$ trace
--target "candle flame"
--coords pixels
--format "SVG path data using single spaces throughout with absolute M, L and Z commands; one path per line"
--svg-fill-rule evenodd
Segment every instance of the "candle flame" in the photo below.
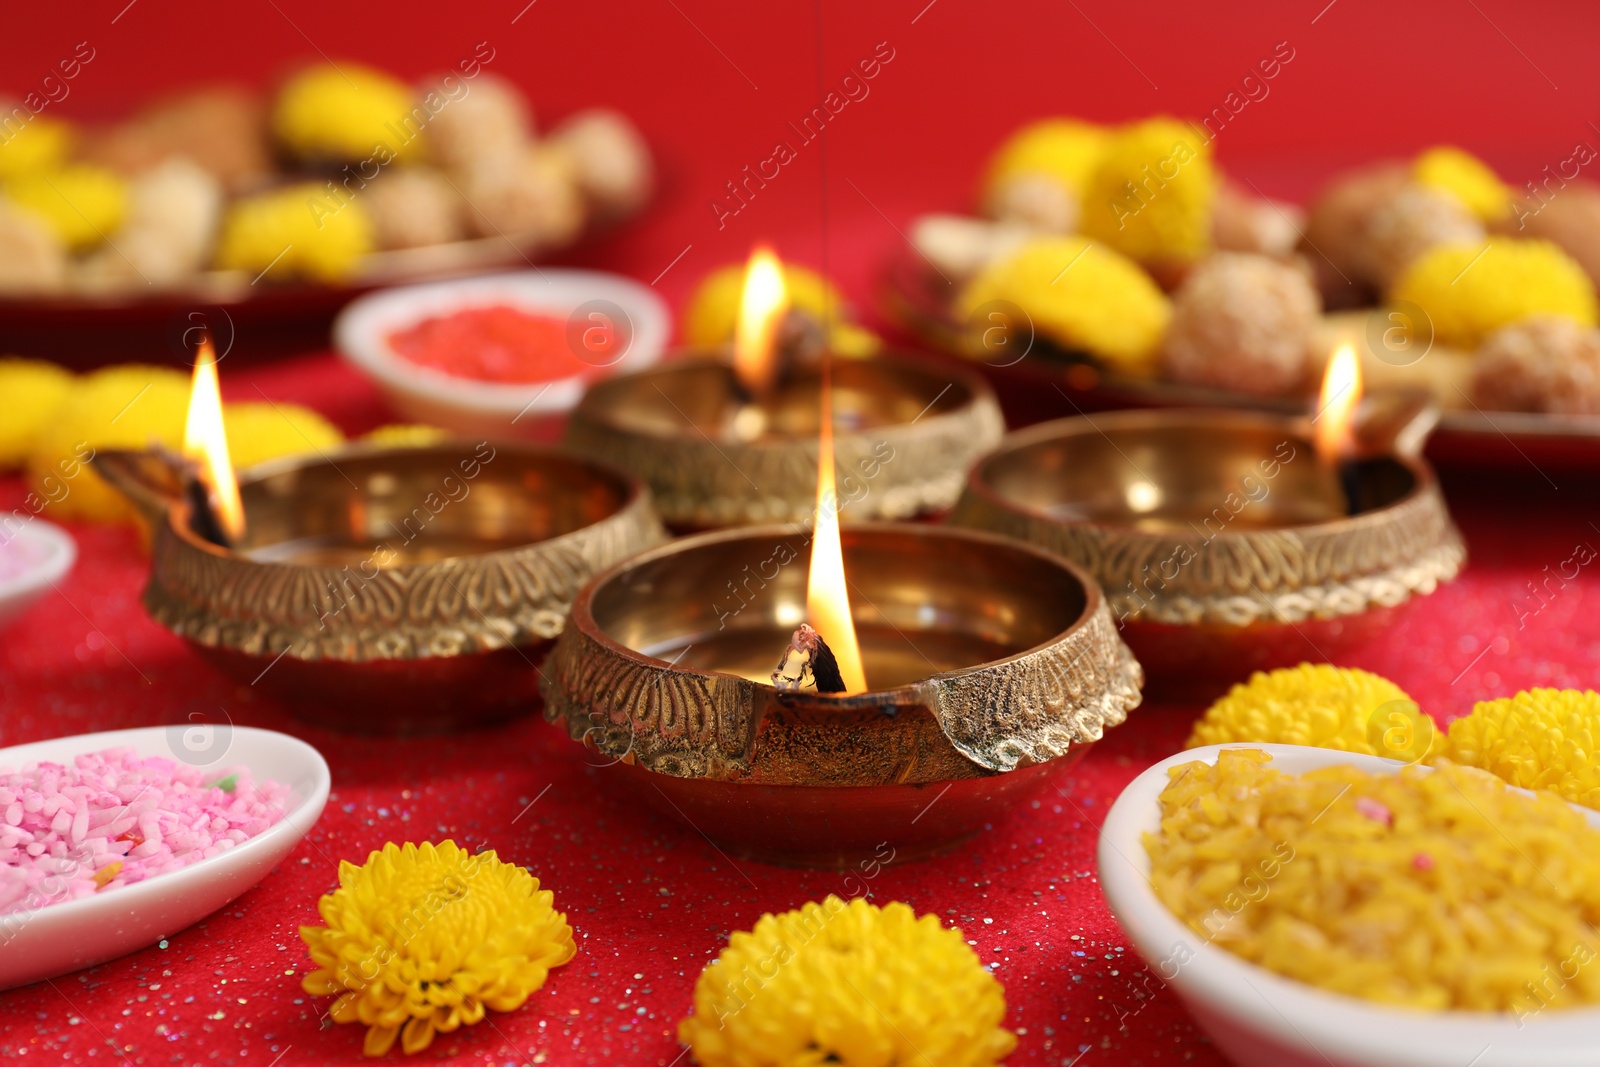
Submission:
M 235 541 L 245 532 L 244 514 L 237 481 L 231 464 L 223 422 L 219 382 L 211 343 L 207 340 L 201 344 L 193 375 L 183 443 L 184 454 L 199 461 L 212 504 L 223 530 Z
M 819 454 L 817 506 L 807 590 L 807 612 L 810 622 L 834 653 L 847 692 L 863 692 L 868 688 L 850 608 L 843 560 L 834 466 L 831 390 L 826 373 L 823 380 Z
M 781 262 L 769 247 L 762 245 L 753 250 L 747 265 L 735 335 L 734 366 L 739 381 L 751 393 L 758 396 L 769 390 L 777 372 L 776 337 L 779 326 L 790 305 Z
M 1328 362 L 1318 403 L 1318 413 L 1315 423 L 1315 446 L 1319 460 L 1332 464 L 1350 453 L 1353 444 L 1352 425 L 1355 410 L 1361 398 L 1363 387 L 1359 361 L 1351 344 L 1345 343 L 1338 347 Z

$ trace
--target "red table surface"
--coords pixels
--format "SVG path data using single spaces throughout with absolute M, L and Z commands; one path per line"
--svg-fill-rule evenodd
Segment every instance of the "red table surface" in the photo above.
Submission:
M 696 832 L 635 802 L 537 714 L 505 727 L 441 738 L 358 740 L 307 725 L 209 668 L 145 615 L 139 601 L 147 561 L 129 529 L 76 526 L 81 561 L 66 581 L 0 638 L 0 745 L 104 729 L 185 722 L 191 713 L 288 731 L 316 744 L 332 766 L 334 789 L 325 813 L 294 854 L 255 889 L 206 921 L 112 964 L 0 995 L 0 1055 L 25 1062 L 282 1065 L 360 1061 L 360 1027 L 322 1025 L 327 1002 L 299 989 L 309 964 L 296 928 L 316 921 L 316 899 L 335 885 L 338 860 L 358 861 L 387 841 L 452 839 L 528 866 L 554 893 L 576 931 L 580 953 L 520 1010 L 438 1041 L 420 1060 L 492 1064 L 674 1063 L 680 1054 L 673 1028 L 690 1004 L 695 976 L 736 931 L 762 915 L 846 890 L 844 875 L 729 861 Z M 1103 902 L 1095 872 L 1095 831 L 1108 805 L 1139 770 L 1179 748 L 1198 708 L 1146 705 L 1099 744 L 1061 785 L 944 858 L 889 866 L 867 885 L 873 901 L 901 900 L 959 926 L 1007 990 L 1009 1026 L 1021 1036 L 1014 1063 L 1223 1063 L 1168 990 L 1141 1000 L 1148 981 Z M 1390 676 L 1441 720 L 1467 712 L 1474 700 L 1530 686 L 1590 686 L 1600 661 L 1600 624 L 1584 573 L 1552 591 L 1538 612 L 1527 584 L 1558 570 L 1579 543 L 1600 545 L 1592 484 L 1558 473 L 1556 489 L 1531 472 L 1504 482 L 1446 481 L 1472 557 L 1464 577 L 1422 601 L 1390 632 L 1339 660 Z M 351 429 L 372 424 L 382 413 L 366 384 L 323 354 L 264 369 L 238 368 L 226 390 L 315 403 Z M 0 508 L 20 505 L 22 484 L 0 479 Z
M 1158 112 L 1200 116 L 1221 104 L 1281 41 L 1296 57 L 1217 139 L 1222 164 L 1269 194 L 1304 197 L 1334 165 L 1451 141 L 1486 154 L 1518 189 L 1590 142 L 1600 73 L 1590 54 L 1600 12 L 1582 0 L 1524 4 L 1501 0 L 1378 5 L 1349 0 L 1211 5 L 896 0 L 885 4 L 753 5 L 727 0 L 576 4 L 459 0 L 445 12 L 421 0 L 333 5 L 307 0 L 221 6 L 184 0 L 97 0 L 79 5 L 20 5 L 0 36 L 0 94 L 29 92 L 84 40 L 96 53 L 52 109 L 73 119 L 114 117 L 145 96 L 195 80 L 225 78 L 261 84 L 317 53 L 380 64 L 411 78 L 451 65 L 484 40 L 497 51 L 491 67 L 529 90 L 546 122 L 593 103 L 620 107 L 639 120 L 660 161 L 663 185 L 649 215 L 581 257 L 656 284 L 676 304 L 706 269 L 744 257 L 752 240 L 771 238 L 786 257 L 829 268 L 860 306 L 870 306 L 880 268 L 918 211 L 965 206 L 984 154 L 1020 121 L 1064 111 L 1110 122 Z M 685 1063 L 673 1035 L 701 966 L 761 914 L 846 890 L 843 875 L 728 862 L 693 831 L 633 802 L 537 716 L 502 728 L 439 739 L 359 741 L 307 726 L 204 666 L 139 607 L 145 560 L 129 530 L 76 527 L 82 558 L 68 580 L 0 637 L 0 746 L 78 732 L 187 721 L 191 712 L 286 730 L 317 744 L 332 765 L 335 790 L 323 817 L 288 861 L 230 907 L 159 945 L 90 971 L 0 995 L 0 1055 L 17 1062 L 280 1065 L 360 1062 L 361 1028 L 321 1024 L 327 1002 L 299 991 L 309 963 L 297 935 L 344 859 L 359 861 L 385 841 L 451 838 L 531 867 L 576 928 L 580 954 L 518 1011 L 438 1041 L 417 1063 Z M 1182 744 L 1197 707 L 1144 706 L 1052 792 L 943 859 L 889 866 L 868 885 L 874 901 L 902 900 L 959 925 L 1006 988 L 1018 1064 L 1221 1064 L 1172 994 L 1146 980 L 1106 908 L 1094 874 L 1095 826 L 1129 779 Z M 1418 605 L 1393 631 L 1340 659 L 1391 676 L 1442 721 L 1523 686 L 1593 686 L 1600 657 L 1600 615 L 1584 605 L 1589 573 L 1559 585 L 1535 614 L 1530 590 L 1584 542 L 1600 546 L 1592 483 L 1525 470 L 1499 483 L 1459 476 L 1445 483 L 1472 554 L 1464 577 Z M 369 388 L 321 354 L 267 367 L 227 361 L 223 386 L 232 396 L 309 402 L 355 433 L 388 419 Z M 728 189 L 882 41 L 895 57 L 827 131 L 729 218 Z M 0 509 L 21 504 L 21 482 L 0 477 Z

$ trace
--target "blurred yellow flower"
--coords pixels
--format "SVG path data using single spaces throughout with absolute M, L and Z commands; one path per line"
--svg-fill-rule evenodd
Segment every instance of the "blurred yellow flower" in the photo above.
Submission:
M 944 928 L 933 914 L 918 917 L 908 905 L 894 901 L 881 909 L 859 898 L 847 903 L 832 896 L 779 915 L 764 914 L 750 932 L 735 932 L 715 963 L 704 968 L 695 986 L 695 1014 L 679 1022 L 678 1035 L 702 1067 L 790 1067 L 831 1064 L 847 1067 L 909 1067 L 931 1063 L 944 1067 L 990 1067 L 1014 1049 L 1016 1036 L 1001 1027 L 1005 1011 L 1004 988 L 982 965 L 957 928 Z
M 1435 337 L 1443 344 L 1472 349 L 1495 330 L 1538 313 L 1563 315 L 1587 327 L 1596 324 L 1596 294 L 1592 284 L 1580 265 L 1552 242 L 1492 236 L 1483 244 L 1447 244 L 1423 252 L 1403 273 L 1389 295 L 1395 301 L 1409 301 L 1421 307 L 1431 320 Z
M 471 854 L 447 840 L 438 844 L 389 844 L 370 854 L 365 864 L 340 863 L 338 888 L 320 899 L 318 909 L 326 925 L 299 928 L 317 969 L 305 975 L 301 986 L 312 995 L 338 995 L 329 1013 L 337 1023 L 359 1023 L 368 1027 L 363 1049 L 368 1056 L 383 1056 L 398 1039 L 407 1054 L 426 1050 L 437 1031 L 447 1033 L 483 1020 L 487 1010 L 515 1011 L 544 983 L 550 970 L 571 961 L 577 951 L 570 926 L 553 907 L 553 895 L 523 868 L 501 861 L 493 850 Z

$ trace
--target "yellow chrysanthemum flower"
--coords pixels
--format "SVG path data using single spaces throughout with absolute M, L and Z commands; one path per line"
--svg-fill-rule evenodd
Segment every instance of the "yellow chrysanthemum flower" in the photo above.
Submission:
M 49 503 L 49 513 L 55 517 L 107 522 L 127 521 L 136 514 L 122 496 L 79 459 L 106 448 L 144 449 L 155 443 L 174 449 L 181 447 L 188 401 L 189 381 L 185 374 L 167 367 L 126 364 L 97 370 L 78 379 L 52 417 L 41 428 L 27 462 L 30 485 Z
M 795 264 L 784 263 L 783 273 L 791 307 L 809 313 L 819 321 L 832 321 L 827 338 L 832 352 L 848 356 L 866 356 L 877 350 L 882 343 L 873 333 L 847 321 L 849 310 L 846 300 L 836 287 L 819 273 Z M 734 335 L 746 268 L 744 264 L 733 264 L 714 270 L 704 277 L 686 304 L 681 326 L 684 344 L 694 347 L 716 347 L 729 343 Z
M 1398 759 L 1415 762 L 1438 750 L 1442 741 L 1430 720 L 1401 688 L 1384 678 L 1359 669 L 1304 663 L 1296 667 L 1256 673 L 1214 703 L 1196 724 L 1185 747 L 1219 744 L 1252 743 L 1303 745 Z
M 241 270 L 271 279 L 300 275 L 331 281 L 344 279 L 355 273 L 362 257 L 373 249 L 373 227 L 367 210 L 358 199 L 338 199 L 324 186 L 307 183 L 240 200 L 232 205 L 225 217 L 218 249 L 218 263 L 222 268 Z
M 1506 217 L 1509 213 L 1512 196 L 1511 191 L 1487 165 L 1472 155 L 1454 146 L 1439 146 L 1422 153 L 1413 163 L 1413 177 L 1420 184 L 1452 194 L 1480 219 L 1487 222 Z
M 1016 132 L 995 151 L 983 183 L 986 197 L 1001 180 L 1021 174 L 1036 173 L 1052 176 L 1081 197 L 1104 152 L 1110 133 L 1105 127 L 1069 118 L 1051 118 L 1027 125 Z
M 1593 808 L 1600 808 L 1600 692 L 1536 688 L 1511 697 L 1476 703 L 1472 713 L 1450 723 L 1443 755 L 1454 762 L 1481 768 L 1520 788 L 1553 791 L 1567 800 Z
M 1483 245 L 1458 244 L 1442 245 L 1424 252 L 1405 270 L 1390 294 L 1395 301 L 1409 301 L 1421 307 L 1431 319 L 1435 338 L 1442 344 L 1471 349 L 1496 329 L 1539 313 L 1562 315 L 1588 327 L 1596 323 L 1596 293 L 1583 268 L 1556 245 L 1547 241 L 1492 237 Z
M 1150 368 L 1171 316 L 1170 303 L 1151 278 L 1139 266 L 1107 246 L 1081 236 L 1035 238 L 1013 253 L 989 264 L 970 281 L 957 300 L 956 312 L 967 321 L 990 301 L 1003 300 L 1019 306 L 1032 320 L 1035 330 L 1069 350 L 1087 352 L 1130 372 L 1141 373 Z
M 225 404 L 223 414 L 224 430 L 228 440 L 230 460 L 239 469 L 282 456 L 330 450 L 343 443 L 343 434 L 325 418 L 311 409 L 287 403 L 247 402 Z
M 310 67 L 289 80 L 280 91 L 272 112 L 272 129 L 280 141 L 299 157 L 354 161 L 376 157 L 380 165 L 417 156 L 424 144 L 420 134 L 428 115 L 413 116 L 413 109 L 419 106 L 414 94 L 404 83 L 380 71 L 348 62 L 335 66 L 330 64 Z
M 0 129 L 0 179 L 7 179 L 26 174 L 55 170 L 64 163 L 69 153 L 73 137 L 73 127 L 68 123 L 43 115 L 33 117 L 13 133 L 9 125 Z
M 8 182 L 4 191 L 13 202 L 43 218 L 64 242 L 74 248 L 90 247 L 102 241 L 118 228 L 125 212 L 127 197 L 125 182 L 115 173 L 104 168 L 87 165 L 73 165 L 57 170 L 26 173 Z
M 933 914 L 918 918 L 909 906 L 895 901 L 880 909 L 859 898 L 847 903 L 832 896 L 779 915 L 764 914 L 751 932 L 735 932 L 715 963 L 703 969 L 695 988 L 695 1014 L 679 1022 L 678 1035 L 702 1067 L 783 1067 L 831 1063 L 849 1067 L 908 1067 L 930 1063 L 946 1067 L 989 1067 L 1014 1049 L 1016 1036 L 1001 1027 L 1005 1011 L 1004 988 L 982 965 L 957 928 L 944 928 Z
M 394 447 L 411 447 L 431 445 L 451 436 L 448 431 L 430 425 L 418 424 L 392 424 L 376 428 L 361 437 L 362 443 Z
M 518 1009 L 545 981 L 550 970 L 571 961 L 576 952 L 572 931 L 553 899 L 524 868 L 500 861 L 494 850 L 471 854 L 447 840 L 439 844 L 389 844 L 371 853 L 364 865 L 340 862 L 340 887 L 320 899 L 318 910 L 326 925 L 299 929 L 317 969 L 305 975 L 301 986 L 311 995 L 339 995 L 329 1013 L 339 1023 L 358 1022 L 368 1027 L 363 1049 L 368 1056 L 384 1056 L 398 1037 L 406 1054 L 424 1050 L 438 1033 L 481 1022 L 487 1009 L 504 1012 Z
M 1082 231 L 1141 262 L 1152 264 L 1182 264 L 1201 258 L 1210 248 L 1213 205 L 1218 184 L 1209 141 L 1188 124 L 1171 118 L 1156 118 L 1119 128 L 1108 139 L 1103 154 L 1084 191 Z
M 39 434 L 65 400 L 76 378 L 71 372 L 51 362 L 10 357 L 0 359 L 0 470 L 19 468 L 34 449 Z

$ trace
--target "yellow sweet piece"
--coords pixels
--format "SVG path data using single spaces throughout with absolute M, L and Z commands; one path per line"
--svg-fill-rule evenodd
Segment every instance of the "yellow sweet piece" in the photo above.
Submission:
M 7 357 L 0 359 L 0 470 L 16 469 L 22 466 L 34 448 L 38 436 L 65 400 L 75 381 L 75 375 L 63 368 L 47 361 Z
M 1506 217 L 1510 213 L 1511 191 L 1485 163 L 1461 149 L 1451 146 L 1440 146 L 1428 150 L 1417 157 L 1413 164 L 1413 178 L 1420 184 L 1452 194 L 1480 219 L 1487 222 Z
M 23 175 L 58 170 L 68 157 L 74 137 L 72 124 L 45 115 L 33 116 L 18 128 L 15 116 L 0 112 L 0 120 L 5 123 L 0 129 L 0 181 Z
M 684 343 L 689 346 L 711 348 L 729 343 L 733 337 L 744 283 L 745 264 L 733 264 L 714 270 L 704 277 L 686 304 L 681 326 Z M 882 344 L 874 334 L 847 321 L 848 306 L 843 296 L 833 284 L 816 271 L 785 262 L 783 271 L 791 307 L 809 313 L 819 321 L 830 323 L 828 339 L 831 350 L 840 355 L 864 355 L 876 350 Z
M 295 404 L 263 402 L 245 402 L 224 404 L 223 420 L 231 460 L 235 468 L 241 470 L 254 464 L 289 455 L 327 451 L 342 445 L 343 437 L 339 430 L 317 412 Z
M 1417 762 L 1443 744 L 1430 722 L 1401 688 L 1383 677 L 1359 669 L 1304 663 L 1296 667 L 1256 673 L 1214 703 L 1194 726 L 1186 747 L 1246 742 L 1311 746 Z
M 448 431 L 433 426 L 421 424 L 391 424 L 376 428 L 361 437 L 361 442 L 368 444 L 395 447 L 410 447 L 431 445 L 451 436 Z
M 1149 264 L 1180 264 L 1194 261 L 1210 250 L 1213 207 L 1218 185 L 1210 141 L 1189 124 L 1161 116 L 1113 131 L 1083 193 L 1082 231 L 1138 261 Z
M 990 162 L 983 184 L 984 196 L 988 196 L 1001 181 L 1020 174 L 1045 174 L 1058 180 L 1077 196 L 1081 196 L 1104 153 L 1110 134 L 1106 127 L 1070 118 L 1050 118 L 1022 127 L 997 149 Z
M 126 363 L 85 374 L 74 384 L 52 417 L 40 429 L 26 464 L 30 487 L 47 503 L 50 517 L 105 522 L 129 521 L 135 513 L 125 499 L 86 464 L 93 453 L 109 448 L 144 449 L 155 443 L 175 450 L 181 447 L 189 394 L 189 376 L 170 368 Z
M 958 316 L 968 322 L 990 301 L 1007 301 L 1022 309 L 1032 320 L 1035 330 L 1067 349 L 1086 352 L 1132 373 L 1149 371 L 1172 313 L 1169 302 L 1154 282 L 1137 264 L 1105 245 L 1080 235 L 1035 238 L 1013 253 L 989 264 L 967 284 L 955 303 Z
M 1595 759 L 1600 747 L 1600 692 L 1536 688 L 1511 697 L 1476 703 L 1472 713 L 1451 722 L 1443 754 L 1450 760 L 1484 769 L 1520 788 L 1554 791 L 1571 802 L 1600 809 L 1600 766 Z
M 371 216 L 358 198 L 339 199 L 324 186 L 306 183 L 236 201 L 225 216 L 217 256 L 219 267 L 244 271 L 260 279 L 256 284 L 300 275 L 329 282 L 346 279 L 357 270 L 363 257 L 374 248 Z
M 1596 324 L 1596 294 L 1592 283 L 1579 265 L 1553 242 L 1492 236 L 1483 244 L 1445 244 L 1424 252 L 1403 273 L 1389 295 L 1393 301 L 1409 301 L 1421 307 L 1431 320 L 1435 338 L 1443 344 L 1471 349 L 1497 329 L 1539 313 L 1563 315 L 1587 327 Z
M 109 169 L 87 165 L 72 165 L 56 170 L 30 171 L 8 181 L 4 193 L 17 205 L 42 217 L 66 244 L 75 249 L 87 248 L 102 242 L 118 228 L 125 213 L 127 201 L 126 183 Z
M 421 120 L 412 114 L 418 103 L 409 86 L 383 72 L 348 62 L 311 66 L 290 79 L 282 88 L 273 107 L 271 122 L 274 135 L 295 154 L 303 158 L 359 161 L 374 157 L 380 167 L 395 159 L 412 159 L 421 154 L 424 143 L 421 135 L 427 112 Z
M 1001 1027 L 1005 1011 L 1004 989 L 982 965 L 957 928 L 945 928 L 934 915 L 917 916 L 908 905 L 894 901 L 880 908 L 858 898 L 847 903 L 833 895 L 789 912 L 762 915 L 750 932 L 735 932 L 715 962 L 702 970 L 694 990 L 694 1014 L 679 1022 L 678 1035 L 701 1067 L 764 1067 L 835 1064 L 846 1067 L 935 1064 L 945 1067 L 992 1067 L 1013 1050 L 1017 1037 Z

